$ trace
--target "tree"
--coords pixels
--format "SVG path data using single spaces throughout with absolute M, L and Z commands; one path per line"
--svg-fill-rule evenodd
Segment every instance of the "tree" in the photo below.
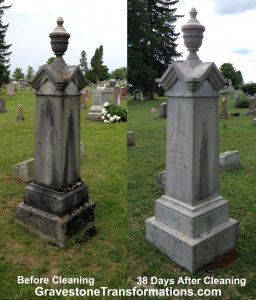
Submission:
M 106 65 L 102 65 L 101 67 L 100 74 L 100 80 L 102 81 L 106 80 L 110 78 L 109 69 Z
M 244 82 L 242 74 L 240 70 L 239 70 L 237 71 L 236 72 L 236 76 L 238 83 L 239 86 L 243 84 Z
M 87 55 L 85 51 L 83 49 L 81 53 L 80 63 L 79 65 L 84 75 L 88 72 L 89 69 L 88 68 Z
M 55 57 L 50 57 L 47 61 L 46 63 L 48 64 L 52 64 L 55 59 Z
M 103 63 L 103 47 L 102 45 L 98 48 L 96 48 L 94 55 L 91 60 L 91 64 L 92 70 L 96 75 L 96 81 L 97 83 L 100 79 L 100 76 L 101 70 Z
M 119 80 L 123 80 L 127 79 L 127 69 L 126 67 L 122 67 L 122 68 L 115 69 L 115 70 L 111 72 L 110 77 L 113 79 Z
M 160 77 L 173 59 L 182 55 L 176 51 L 177 44 L 174 43 L 177 40 L 179 33 L 175 33 L 175 23 L 179 15 L 175 15 L 176 8 L 171 8 L 171 6 L 177 4 L 179 0 L 143 0 L 139 1 L 135 0 L 128 0 L 128 77 L 128 81 L 136 89 L 141 89 L 145 98 L 150 99 L 154 99 L 154 92 L 156 87 L 155 82 L 155 77 Z
M 0 85 L 1 87 L 3 83 L 8 83 L 9 79 L 9 73 L 10 75 L 9 69 L 10 65 L 9 64 L 9 57 L 12 53 L 8 50 L 11 46 L 11 44 L 6 44 L 5 40 L 6 32 L 8 28 L 9 24 L 4 25 L 2 20 L 2 16 L 3 16 L 5 10 L 10 8 L 12 6 L 10 5 L 6 6 L 2 5 L 4 1 L 5 0 L 0 0 Z
M 12 79 L 15 81 L 19 81 L 20 79 L 24 79 L 25 76 L 24 73 L 23 73 L 21 68 L 16 68 L 13 73 L 12 75 Z
M 232 81 L 232 85 L 235 87 L 237 87 L 243 83 L 243 77 L 241 71 L 237 71 L 234 67 L 232 63 L 225 63 L 221 65 L 220 70 L 223 75 L 226 79 L 230 79 Z
M 32 66 L 28 66 L 27 72 L 26 75 L 26 79 L 29 83 L 30 82 L 34 74 L 34 70 Z

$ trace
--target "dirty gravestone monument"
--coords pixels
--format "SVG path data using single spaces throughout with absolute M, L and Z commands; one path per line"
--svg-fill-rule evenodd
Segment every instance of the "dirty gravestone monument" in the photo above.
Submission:
M 204 28 L 196 19 L 197 11 L 193 8 L 190 12 L 190 21 L 182 27 L 184 42 L 189 51 L 186 61 L 173 62 L 157 82 L 163 87 L 168 98 L 167 137 L 165 194 L 155 202 L 155 216 L 146 220 L 146 238 L 174 261 L 191 272 L 195 272 L 213 261 L 218 257 L 236 248 L 238 231 L 238 221 L 229 218 L 229 202 L 219 195 L 218 132 L 218 92 L 225 84 L 225 80 L 214 63 L 204 63 L 200 61 L 197 52 L 202 43 Z
M 0 99 L 0 113 L 6 113 L 7 111 L 5 107 L 5 100 L 1 98 Z
M 61 247 L 65 246 L 67 240 L 79 232 L 94 228 L 95 204 L 89 203 L 88 190 L 80 178 L 80 91 L 85 85 L 84 77 L 78 66 L 68 66 L 62 57 L 67 49 L 69 36 L 63 26 L 63 19 L 58 17 L 56 29 L 50 34 L 52 49 L 57 57 L 51 65 L 43 65 L 33 77 L 31 84 L 36 91 L 36 120 L 34 166 L 34 180 L 25 188 L 24 201 L 16 208 L 16 221 L 41 237 L 49 240 Z
M 227 119 L 228 118 L 227 107 L 227 97 L 223 97 L 221 104 L 221 111 L 219 117 L 219 118 L 223 119 Z
M 18 121 L 22 121 L 25 120 L 23 113 L 24 113 L 23 106 L 22 104 L 19 104 L 18 107 L 16 120 Z

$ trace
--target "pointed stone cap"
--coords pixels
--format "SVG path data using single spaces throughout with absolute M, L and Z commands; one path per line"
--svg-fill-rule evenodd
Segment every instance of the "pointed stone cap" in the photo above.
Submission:
M 54 53 L 57 57 L 62 57 L 66 51 L 68 46 L 68 41 L 70 37 L 70 34 L 66 32 L 65 28 L 63 26 L 64 21 L 60 16 L 57 20 L 57 26 L 52 33 L 48 34 L 51 39 L 51 46 Z
M 205 27 L 199 23 L 199 22 L 196 17 L 197 15 L 197 10 L 193 7 L 190 11 L 190 19 L 181 29 L 183 33 L 184 43 L 187 48 L 189 52 L 189 54 L 187 58 L 187 60 L 191 66 L 193 68 L 201 62 L 198 57 L 197 52 L 202 44 L 203 36 L 203 32 L 205 31 Z

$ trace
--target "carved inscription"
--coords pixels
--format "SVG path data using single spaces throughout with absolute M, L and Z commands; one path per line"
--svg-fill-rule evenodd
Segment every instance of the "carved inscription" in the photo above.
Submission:
M 170 165 L 174 166 L 177 171 L 180 171 L 188 168 L 188 150 L 191 144 L 189 139 L 184 132 L 182 128 L 174 128 L 176 129 L 172 130 L 169 136 L 168 161 Z

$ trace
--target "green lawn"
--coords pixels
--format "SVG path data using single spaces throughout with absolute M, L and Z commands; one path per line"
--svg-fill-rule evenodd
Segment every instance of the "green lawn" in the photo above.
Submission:
M 85 147 L 85 154 L 81 164 L 81 178 L 89 186 L 90 202 L 96 202 L 96 221 L 97 235 L 85 241 L 81 237 L 74 239 L 64 250 L 59 248 L 31 233 L 21 226 L 15 223 L 15 209 L 18 203 L 23 200 L 23 191 L 26 184 L 13 178 L 11 174 L 11 166 L 23 160 L 33 157 L 35 113 L 35 96 L 33 92 L 27 91 L 17 91 L 14 97 L 7 97 L 3 89 L 0 94 L 6 101 L 6 108 L 8 112 L 0 114 L 0 287 L 1 299 L 35 299 L 33 286 L 21 286 L 16 283 L 18 275 L 44 277 L 51 277 L 56 274 L 68 277 L 95 277 L 95 287 L 106 286 L 118 288 L 126 286 L 127 275 L 127 204 L 126 199 L 127 179 L 127 158 L 126 135 L 127 123 L 113 124 L 104 124 L 100 122 L 87 121 L 85 117 L 89 110 L 81 110 L 81 139 Z M 17 110 L 18 104 L 23 104 L 25 121 L 16 121 Z M 124 100 L 122 105 L 127 106 Z
M 231 117 L 226 120 L 220 120 L 219 124 L 220 142 L 220 152 L 231 150 L 240 150 L 241 168 L 227 172 L 221 172 L 220 176 L 221 186 L 220 194 L 230 201 L 231 206 L 230 216 L 240 222 L 239 237 L 239 256 L 236 261 L 228 265 L 225 261 L 221 267 L 216 265 L 193 275 L 170 260 L 146 240 L 144 223 L 145 219 L 154 215 L 154 201 L 161 196 L 164 192 L 155 186 L 153 175 L 165 169 L 165 147 L 166 119 L 156 118 L 159 114 L 159 105 L 166 98 L 160 98 L 153 101 L 128 101 L 128 129 L 136 132 L 136 147 L 128 148 L 128 194 L 127 198 L 128 204 L 129 235 L 128 240 L 128 270 L 130 287 L 135 285 L 137 276 L 156 276 L 160 278 L 177 278 L 181 276 L 187 276 L 201 278 L 207 275 L 218 277 L 232 277 L 247 278 L 247 283 L 246 287 L 232 286 L 196 286 L 203 288 L 222 288 L 222 299 L 256 299 L 256 200 L 256 127 L 252 126 L 252 116 L 244 116 L 243 112 L 247 109 L 233 109 L 233 100 L 229 97 L 228 104 L 228 113 L 240 112 L 240 117 L 236 118 Z M 157 108 L 157 113 L 153 114 L 150 111 L 154 104 Z M 179 288 L 187 287 L 180 284 Z

